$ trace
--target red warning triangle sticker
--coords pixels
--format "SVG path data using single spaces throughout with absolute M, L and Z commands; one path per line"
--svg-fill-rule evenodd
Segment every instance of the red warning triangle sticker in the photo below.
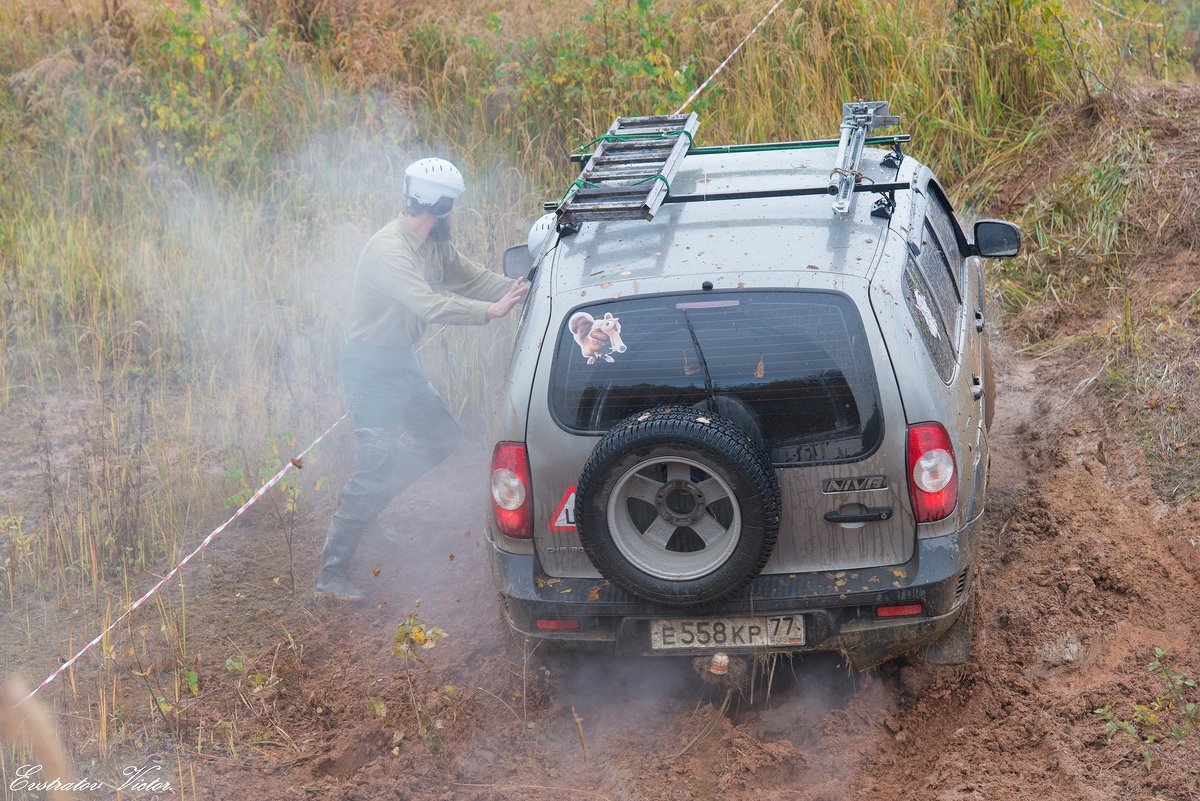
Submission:
M 573 533 L 577 531 L 575 523 L 574 510 L 576 489 L 576 485 L 571 485 L 565 491 L 562 498 L 549 522 L 549 531 L 556 533 Z

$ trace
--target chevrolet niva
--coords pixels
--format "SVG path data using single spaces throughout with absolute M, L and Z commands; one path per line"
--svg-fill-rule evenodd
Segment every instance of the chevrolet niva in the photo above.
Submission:
M 597 142 L 565 197 L 531 231 L 529 243 L 506 252 L 505 272 L 532 281 L 497 417 L 486 528 L 504 618 L 520 635 L 622 654 L 687 655 L 833 651 L 861 670 L 916 651 L 932 662 L 959 663 L 969 658 L 972 589 L 988 475 L 988 436 L 993 400 L 981 258 L 1017 255 L 1020 231 L 1009 223 L 986 219 L 963 231 L 935 174 L 901 148 L 908 135 L 874 136 L 875 128 L 897 124 L 884 102 L 846 104 L 838 139 L 708 147 L 695 145 L 696 115 L 620 118 Z

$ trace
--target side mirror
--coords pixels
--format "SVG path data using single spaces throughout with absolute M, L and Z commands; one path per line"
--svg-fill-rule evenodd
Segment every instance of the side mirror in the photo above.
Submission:
M 974 228 L 973 250 L 976 255 L 992 258 L 1007 258 L 1016 256 L 1019 252 L 1021 239 L 1019 227 L 1011 223 L 997 220 L 982 220 L 975 223 Z
M 522 244 L 507 248 L 503 254 L 503 272 L 506 277 L 514 279 L 527 277 L 533 267 L 533 259 L 526 244 Z

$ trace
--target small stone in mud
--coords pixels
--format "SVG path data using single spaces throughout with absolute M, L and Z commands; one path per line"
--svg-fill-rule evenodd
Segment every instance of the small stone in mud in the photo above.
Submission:
M 903 727 L 899 720 L 889 715 L 885 717 L 884 722 L 886 727 L 894 734 L 899 733 Z

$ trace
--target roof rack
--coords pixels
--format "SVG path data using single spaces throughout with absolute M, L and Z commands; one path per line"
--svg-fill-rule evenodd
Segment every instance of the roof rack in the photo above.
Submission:
M 861 183 L 860 167 L 864 145 L 892 147 L 881 163 L 886 167 L 898 169 L 903 159 L 902 144 L 912 140 L 907 133 L 871 137 L 875 129 L 898 125 L 900 117 L 889 115 L 888 101 L 859 101 L 844 104 L 839 139 L 829 139 L 699 147 L 692 142 L 698 125 L 697 114 L 620 117 L 606 132 L 571 155 L 571 161 L 585 165 L 562 199 L 545 203 L 544 210 L 557 212 L 560 228 L 576 228 L 580 222 L 640 219 L 651 220 L 661 204 L 774 197 L 832 195 L 834 213 L 848 214 L 854 193 L 865 192 L 880 194 L 871 215 L 889 218 L 894 208 L 894 191 L 911 188 L 907 182 L 885 183 Z M 828 185 L 764 191 L 670 195 L 670 183 L 685 155 L 697 155 L 827 148 L 839 148 Z M 589 156 L 585 151 L 594 144 L 596 148 Z
M 687 155 L 704 155 L 738 153 L 817 149 L 837 147 L 840 143 L 840 139 L 818 139 L 816 140 L 795 140 L 775 142 L 706 146 L 693 145 L 687 150 Z M 899 150 L 900 146 L 911 141 L 911 134 L 892 134 L 865 138 L 865 146 L 889 146 L 895 151 Z M 591 154 L 577 152 L 569 155 L 569 161 L 578 164 L 584 164 L 591 158 Z M 899 166 L 897 162 L 891 166 Z
M 583 221 L 644 219 L 651 220 L 668 193 L 671 179 L 690 146 L 699 123 L 698 117 L 694 112 L 686 115 L 665 115 L 618 118 L 606 132 L 591 143 L 598 145 L 564 197 L 555 207 L 560 224 L 573 225 Z

